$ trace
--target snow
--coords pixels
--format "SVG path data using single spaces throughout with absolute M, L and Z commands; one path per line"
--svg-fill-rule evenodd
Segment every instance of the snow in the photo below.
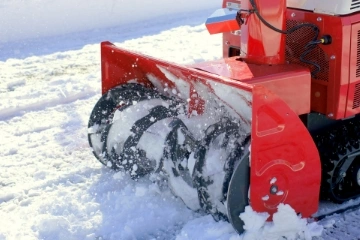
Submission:
M 319 225 L 315 222 L 311 223 L 307 223 L 306 219 L 301 219 L 296 213 L 289 205 L 283 204 L 279 204 L 277 212 L 273 216 L 273 222 L 265 222 L 269 216 L 267 213 L 257 213 L 252 210 L 250 206 L 247 206 L 244 213 L 240 214 L 241 219 L 243 220 L 245 224 L 244 226 L 245 232 L 242 236 L 242 240 L 267 240 L 286 239 L 290 240 L 297 239 L 303 239 L 310 240 L 314 237 L 318 237 L 322 235 L 323 226 Z
M 211 216 L 190 210 L 179 197 L 175 197 L 170 187 L 158 176 L 153 175 L 134 181 L 128 174 L 113 171 L 101 165 L 94 157 L 88 144 L 87 135 L 88 131 L 87 124 L 91 110 L 100 97 L 101 88 L 100 55 L 99 42 L 106 39 L 115 42 L 120 46 L 180 64 L 189 64 L 221 57 L 221 36 L 209 36 L 203 23 L 212 10 L 222 5 L 220 1 L 199 1 L 195 4 L 188 0 L 183 0 L 180 5 L 169 1 L 114 1 L 83 1 L 55 0 L 51 1 L 37 0 L 1 0 L 0 7 L 0 99 L 0 239 L 10 240 L 15 239 L 148 239 L 205 240 L 271 239 L 317 239 L 357 239 L 360 235 L 358 228 L 360 217 L 359 210 L 329 217 L 316 224 L 301 218 L 287 205 L 280 205 L 273 222 L 264 222 L 266 215 L 252 211 L 249 206 L 241 216 L 246 223 L 246 233 L 239 236 L 228 222 L 215 222 Z M 335 208 L 335 204 L 323 203 L 319 214 Z M 179 195 L 188 195 L 189 200 L 193 195 L 192 188 L 180 190 Z M 203 122 L 191 127 L 203 129 L 210 123 Z M 232 102 L 238 95 L 234 92 L 227 101 Z M 136 8 L 138 15 L 130 11 L 135 6 L 142 6 Z M 185 84 L 177 90 L 187 89 Z M 360 200 L 354 200 L 346 204 L 356 203 Z M 203 86 L 199 85 L 197 90 L 202 91 Z M 194 165 L 192 156 L 190 165 Z

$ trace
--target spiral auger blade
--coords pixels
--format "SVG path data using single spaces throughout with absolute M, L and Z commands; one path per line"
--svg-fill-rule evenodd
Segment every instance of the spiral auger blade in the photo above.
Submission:
M 94 107 L 89 120 L 88 129 L 88 137 L 90 145 L 96 158 L 103 164 L 116 170 L 122 165 L 126 171 L 135 170 L 131 166 L 138 168 L 137 162 L 143 161 L 147 162 L 146 167 L 143 163 L 143 169 L 134 171 L 143 172 L 142 175 L 150 171 L 152 163 L 146 161 L 144 153 L 141 149 L 136 149 L 136 145 L 145 131 L 160 120 L 181 114 L 184 114 L 184 105 L 175 99 L 161 95 L 155 90 L 147 88 L 139 84 L 134 84 L 130 83 L 113 88 L 103 95 Z
M 226 208 L 227 195 L 229 183 L 234 171 L 234 167 L 240 159 L 246 137 L 241 130 L 241 126 L 236 122 L 224 117 L 219 122 L 215 123 L 207 128 L 202 144 L 196 152 L 196 161 L 193 176 L 193 180 L 197 188 L 199 198 L 201 207 L 212 215 L 215 220 L 228 220 L 228 216 Z
M 225 204 L 231 177 L 235 166 L 240 159 L 243 143 L 246 137 L 239 123 L 228 117 L 222 117 L 203 130 L 203 139 L 196 139 L 183 120 L 187 119 L 184 103 L 180 100 L 164 96 L 153 90 L 137 84 L 126 84 L 126 85 L 112 89 L 100 99 L 94 109 L 89 122 L 90 128 L 98 127 L 95 131 L 89 133 L 89 141 L 94 153 L 102 163 L 114 169 L 127 172 L 132 178 L 136 179 L 151 173 L 160 173 L 168 179 L 168 184 L 174 194 L 180 198 L 190 208 L 194 210 L 202 210 L 213 215 L 215 220 L 228 220 Z
M 149 110 L 149 114 L 136 121 L 131 127 L 129 135 L 123 144 L 122 148 L 122 152 L 118 154 L 115 149 L 120 148 L 116 144 L 112 146 L 110 152 L 108 149 L 107 139 L 104 143 L 104 147 L 103 151 L 108 154 L 105 155 L 115 164 L 115 168 L 123 170 L 130 173 L 133 178 L 138 178 L 143 176 L 153 171 L 155 171 L 156 167 L 156 162 L 146 157 L 146 151 L 138 147 L 139 142 L 141 138 L 148 129 L 159 121 L 177 116 L 178 112 L 169 108 L 162 106 L 155 106 Z M 117 129 L 112 130 L 117 132 Z
M 158 169 L 168 176 L 168 184 L 174 194 L 181 199 L 186 205 L 188 207 L 193 210 L 199 210 L 200 206 L 198 198 L 197 189 L 193 181 L 194 161 L 195 163 L 194 153 L 201 143 L 194 138 L 193 134 L 188 129 L 182 120 L 178 118 L 175 118 L 169 125 L 171 129 L 166 138 L 164 147 L 163 156 L 161 160 L 161 168 Z
M 204 212 L 212 215 L 216 221 L 223 220 L 228 220 L 226 203 L 230 180 L 233 176 L 234 169 L 238 164 L 244 154 L 245 144 L 249 142 L 249 137 L 244 135 L 240 125 L 235 121 L 231 121 L 228 117 L 223 117 L 217 122 L 209 126 L 205 131 L 203 139 L 196 140 L 183 121 L 176 117 L 170 124 L 172 129 L 167 136 L 165 144 L 163 157 L 161 163 L 162 169 L 168 176 L 169 185 L 175 195 L 182 199 L 185 204 L 192 210 L 197 210 L 202 209 Z

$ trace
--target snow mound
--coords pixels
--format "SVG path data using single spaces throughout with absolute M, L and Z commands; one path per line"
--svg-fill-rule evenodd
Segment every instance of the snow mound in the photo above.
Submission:
M 279 240 L 277 239 L 297 240 L 301 239 L 306 240 L 310 240 L 314 237 L 321 236 L 323 230 L 323 226 L 317 224 L 316 222 L 310 223 L 307 222 L 307 219 L 302 218 L 296 214 L 295 210 L 290 207 L 292 206 L 285 204 L 279 204 L 277 212 L 273 216 L 273 222 L 265 222 L 269 215 L 268 213 L 258 213 L 253 210 L 250 206 L 247 206 L 244 213 L 240 214 L 240 218 L 244 221 L 245 225 L 244 224 L 245 233 L 241 236 L 240 240 Z

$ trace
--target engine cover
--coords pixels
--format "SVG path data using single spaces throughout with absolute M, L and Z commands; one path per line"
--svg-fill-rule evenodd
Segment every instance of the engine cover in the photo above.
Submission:
M 356 0 L 287 0 L 287 7 L 308 10 L 320 13 L 332 15 L 343 15 L 352 13 L 356 12 L 360 10 L 360 1 Z

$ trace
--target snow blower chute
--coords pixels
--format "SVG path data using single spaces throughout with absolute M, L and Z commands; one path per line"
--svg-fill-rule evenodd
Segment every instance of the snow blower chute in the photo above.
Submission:
M 187 206 L 194 210 L 202 209 L 218 220 L 228 220 L 240 234 L 243 230 L 243 223 L 239 216 L 249 204 L 255 211 L 273 214 L 280 203 L 288 204 L 304 217 L 308 217 L 317 211 L 320 192 L 327 198 L 340 202 L 358 196 L 360 188 L 359 140 L 360 132 L 357 126 L 360 109 L 356 99 L 360 76 L 347 82 L 345 71 L 356 74 L 356 53 L 350 50 L 359 46 L 356 33 L 360 31 L 359 15 L 354 11 L 345 16 L 328 13 L 328 3 L 321 14 L 311 11 L 312 1 L 298 7 L 294 1 L 276 0 L 224 0 L 222 9 L 215 12 L 208 20 L 206 24 L 210 33 L 223 33 L 224 58 L 185 67 L 119 48 L 109 42 L 101 43 L 102 69 L 102 96 L 92 111 L 89 122 L 89 142 L 97 159 L 106 166 L 129 173 L 134 179 L 150 174 L 156 174 L 167 179 L 169 185 L 175 195 L 182 199 Z M 353 42 L 346 42 L 342 36 L 332 37 L 344 28 L 343 34 L 350 36 Z M 351 67 L 343 67 L 350 62 L 343 60 L 340 56 L 352 56 Z M 338 61 L 331 63 L 332 54 L 338 54 Z M 330 155 L 326 149 L 336 143 Z M 341 139 L 346 143 L 335 142 L 330 139 Z M 348 134 L 346 138 L 342 137 L 345 130 Z

